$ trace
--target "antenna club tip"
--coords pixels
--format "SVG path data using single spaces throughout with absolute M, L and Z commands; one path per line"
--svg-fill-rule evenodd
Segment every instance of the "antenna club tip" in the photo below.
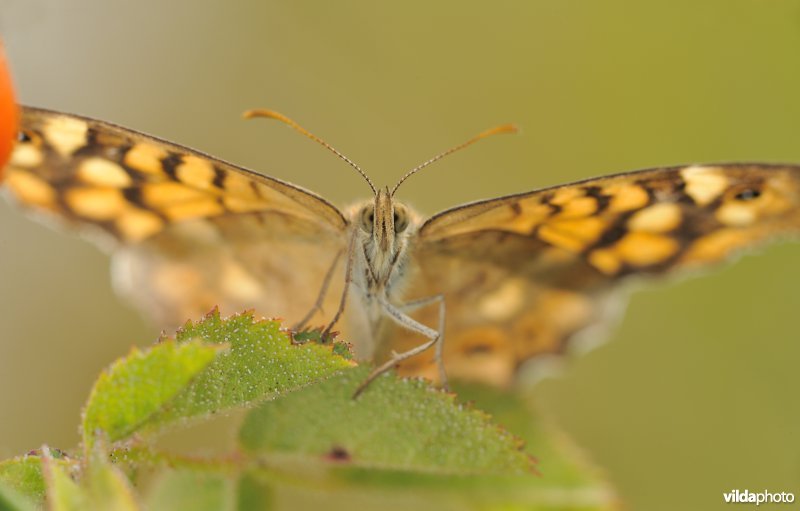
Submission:
M 507 124 L 499 125 L 481 133 L 474 139 L 467 143 L 470 144 L 478 139 L 486 138 L 494 135 L 503 134 L 515 134 L 519 132 L 519 129 L 516 124 L 510 123 Z
M 513 123 L 510 123 L 503 125 L 498 128 L 498 132 L 501 133 L 517 134 L 521 131 L 518 125 L 517 125 Z
M 286 117 L 279 113 L 271 110 L 265 109 L 251 109 L 243 112 L 242 117 L 245 119 L 251 119 L 259 117 L 268 118 L 274 119 L 286 122 Z

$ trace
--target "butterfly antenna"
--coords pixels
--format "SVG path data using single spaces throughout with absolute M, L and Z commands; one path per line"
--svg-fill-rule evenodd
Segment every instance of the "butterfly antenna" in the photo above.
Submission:
M 518 132 L 518 128 L 513 124 L 505 124 L 485 131 L 477 135 L 463 143 L 447 150 L 424 162 L 406 173 L 397 183 L 391 191 L 392 197 L 401 184 L 412 175 L 442 158 L 467 147 L 480 140 L 494 135 L 508 133 L 514 133 Z
M 266 109 L 255 109 L 244 112 L 243 116 L 246 120 L 258 117 L 274 119 L 284 123 L 302 134 L 318 143 L 346 162 L 353 168 L 366 180 L 374 195 L 377 195 L 377 191 L 372 181 L 362 169 L 356 164 L 328 143 L 310 132 L 291 119 L 277 112 Z

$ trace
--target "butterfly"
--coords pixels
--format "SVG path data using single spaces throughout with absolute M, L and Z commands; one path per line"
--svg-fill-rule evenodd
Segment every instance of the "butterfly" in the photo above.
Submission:
M 22 107 L 20 136 L 3 177 L 4 188 L 23 206 L 40 215 L 73 226 L 112 252 L 113 284 L 161 327 L 175 326 L 218 306 L 224 314 L 249 309 L 302 326 L 315 322 L 332 327 L 336 321 L 360 357 L 381 362 L 373 376 L 397 365 L 400 373 L 442 381 L 447 376 L 508 386 L 523 367 L 545 355 L 558 355 L 592 334 L 611 317 L 627 283 L 645 276 L 668 275 L 716 263 L 752 246 L 800 231 L 800 166 L 753 163 L 675 166 L 624 173 L 461 205 L 425 218 L 394 197 L 400 185 L 411 174 L 444 155 L 495 132 L 511 131 L 507 126 L 484 133 L 412 170 L 393 188 L 376 188 L 361 169 L 333 148 L 279 113 L 262 111 L 251 114 L 279 119 L 328 147 L 362 174 L 373 191 L 373 199 L 341 211 L 315 193 L 175 144 L 105 122 L 37 108 Z

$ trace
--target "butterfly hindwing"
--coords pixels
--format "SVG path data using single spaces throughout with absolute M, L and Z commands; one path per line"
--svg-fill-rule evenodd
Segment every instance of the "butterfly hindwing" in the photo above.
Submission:
M 189 220 L 171 225 L 161 232 L 139 243 L 123 247 L 113 254 L 113 272 L 116 288 L 130 299 L 162 328 L 171 328 L 188 319 L 200 317 L 212 308 L 217 306 L 225 316 L 250 308 L 265 316 L 280 316 L 288 327 L 299 321 L 311 310 L 327 272 L 332 268 L 330 287 L 323 303 L 323 311 L 329 315 L 336 311 L 344 282 L 343 264 L 334 265 L 335 257 L 344 250 L 344 238 L 329 231 L 319 224 L 299 217 L 260 213 L 223 216 L 199 220 Z M 317 326 L 326 320 L 317 314 L 311 326 Z

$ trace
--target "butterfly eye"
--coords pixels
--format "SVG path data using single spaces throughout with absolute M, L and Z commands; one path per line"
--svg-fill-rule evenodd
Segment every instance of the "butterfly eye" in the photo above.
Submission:
M 749 201 L 758 198 L 761 194 L 760 190 L 756 189 L 749 188 L 739 192 L 735 195 L 735 199 L 741 201 Z
M 372 205 L 369 205 L 364 207 L 361 211 L 361 227 L 365 232 L 372 233 L 374 226 L 374 209 Z
M 394 225 L 394 229 L 396 233 L 402 232 L 407 228 L 408 224 L 408 216 L 406 211 L 403 207 L 395 206 L 393 217 Z

